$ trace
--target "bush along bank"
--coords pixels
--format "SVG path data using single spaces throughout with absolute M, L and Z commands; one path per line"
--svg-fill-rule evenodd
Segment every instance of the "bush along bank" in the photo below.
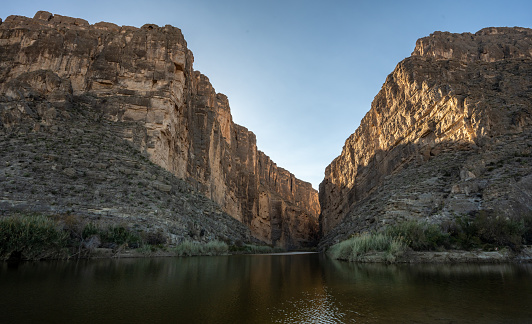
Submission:
M 248 244 L 240 242 L 234 243 L 217 240 L 206 242 L 200 242 L 186 239 L 177 244 L 170 244 L 167 236 L 162 229 L 148 231 L 140 230 L 134 226 L 130 227 L 123 224 L 108 224 L 85 221 L 81 218 L 74 215 L 17 215 L 0 217 L 0 260 L 9 261 L 84 258 L 119 257 L 177 256 L 223 255 L 233 253 L 272 253 L 273 247 Z
M 68 257 L 69 236 L 67 232 L 57 228 L 56 224 L 51 220 L 42 216 L 28 216 L 17 218 L 11 217 L 0 220 L 0 256 L 3 260 L 10 259 L 24 259 L 29 260 L 53 258 L 63 258 Z
M 393 237 L 383 233 L 375 233 L 371 234 L 365 233 L 365 234 L 353 236 L 349 239 L 332 246 L 327 253 L 334 259 L 349 261 L 353 262 L 360 261 L 370 261 L 375 255 L 384 262 L 394 262 L 403 255 L 407 247 L 403 240 L 400 238 Z
M 327 250 L 327 254 L 334 259 L 356 262 L 443 262 L 508 261 L 513 258 L 530 261 L 530 255 L 531 249 L 526 246 L 532 245 L 532 214 L 511 217 L 500 217 L 489 211 L 482 210 L 470 215 L 459 216 L 450 221 L 439 224 L 432 224 L 415 220 L 390 225 L 379 232 L 356 234 L 347 240 L 338 243 L 332 246 Z
M 237 242 L 237 243 L 229 247 L 229 251 L 233 254 L 266 254 L 286 252 L 286 250 L 280 247 L 275 247 L 267 245 L 246 244 L 241 242 Z

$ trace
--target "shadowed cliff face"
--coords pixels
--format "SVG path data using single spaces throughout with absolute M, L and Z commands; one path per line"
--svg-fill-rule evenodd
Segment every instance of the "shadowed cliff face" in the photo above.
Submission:
M 171 26 L 160 27 L 148 24 L 140 28 L 101 23 L 90 25 L 84 20 L 38 12 L 33 19 L 11 15 L 0 26 L 0 93 L 2 97 L 0 109 L 0 132 L 11 132 L 22 123 L 31 124 L 34 130 L 60 126 L 62 119 L 68 119 L 72 107 L 84 106 L 96 110 L 102 120 L 114 122 L 118 133 L 148 155 L 151 161 L 190 183 L 199 191 L 220 205 L 224 211 L 248 226 L 256 237 L 266 242 L 287 247 L 297 247 L 315 244 L 317 239 L 319 206 L 317 193 L 310 184 L 295 178 L 293 174 L 277 166 L 263 153 L 257 149 L 255 135 L 243 127 L 233 123 L 227 96 L 216 93 L 206 76 L 193 70 L 193 57 L 180 30 Z
M 412 56 L 400 62 L 387 79 L 357 131 L 347 139 L 341 154 L 327 167 L 324 181 L 320 184 L 321 226 L 324 236 L 323 245 L 332 244 L 355 233 L 377 229 L 388 224 L 410 219 L 426 219 L 432 222 L 442 222 L 456 216 L 488 208 L 506 216 L 532 212 L 531 198 L 532 192 L 532 162 L 530 158 L 532 145 L 532 30 L 523 28 L 486 28 L 474 34 L 454 34 L 437 32 L 428 37 L 418 40 Z

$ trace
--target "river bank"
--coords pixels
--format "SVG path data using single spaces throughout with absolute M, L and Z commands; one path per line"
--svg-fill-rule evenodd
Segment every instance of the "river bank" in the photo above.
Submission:
M 0 217 L 0 260 L 9 261 L 29 261 L 67 259 L 80 259 L 130 257 L 153 257 L 240 254 L 257 254 L 279 252 L 284 252 L 285 249 L 268 245 L 250 236 L 246 241 L 215 238 L 192 234 L 186 237 L 178 237 L 162 230 L 146 230 L 138 228 L 137 224 L 130 224 L 98 223 L 86 221 L 72 215 L 17 215 L 15 216 Z
M 147 258 L 170 257 L 178 257 L 185 256 L 172 251 L 158 250 L 150 252 L 140 251 L 137 249 L 131 250 L 115 251 L 112 249 L 98 248 L 88 257 L 85 259 L 96 259 L 119 258 Z M 319 252 L 305 251 L 293 251 L 271 252 L 262 253 L 256 252 L 230 251 L 224 254 L 216 254 L 208 255 L 210 254 L 187 255 L 188 256 L 197 256 L 242 255 L 258 255 L 281 256 L 292 255 L 311 254 L 315 254 Z
M 383 263 L 406 264 L 445 264 L 468 263 L 491 263 L 495 264 L 500 263 L 532 263 L 532 246 L 527 246 L 517 253 L 508 249 L 504 249 L 499 251 L 485 251 L 479 250 L 469 251 L 461 250 L 437 251 L 408 251 L 391 263 L 387 258 L 385 252 L 371 252 L 359 257 L 355 263 Z M 90 255 L 83 257 L 83 259 L 100 259 L 123 258 L 149 258 L 172 257 L 195 256 L 234 255 L 258 255 L 279 256 L 320 253 L 309 251 L 289 251 L 273 252 L 231 251 L 221 254 L 205 254 L 185 255 L 177 253 L 176 251 L 159 249 L 152 251 L 148 251 L 144 249 L 131 249 L 117 250 L 106 248 L 98 248 L 93 250 Z
M 175 244 L 162 232 L 136 232 L 124 226 L 99 226 L 89 223 L 76 226 L 60 224 L 56 220 L 42 216 L 24 216 L 16 218 L 6 217 L 0 223 L 0 259 L 7 261 L 30 261 L 60 259 L 148 258 L 157 257 L 202 256 L 245 254 L 267 254 L 294 253 L 280 248 L 248 242 L 198 241 L 184 240 Z M 436 229 L 411 230 L 422 228 L 420 224 L 409 224 L 409 229 L 393 236 L 380 233 L 355 236 L 328 249 L 327 253 L 331 258 L 358 263 L 485 263 L 532 262 L 532 245 L 508 247 L 485 244 L 480 248 L 457 249 L 442 247 L 452 238 Z M 316 251 L 310 249 L 295 251 L 299 253 Z M 412 232 L 425 234 L 413 236 Z
M 508 249 L 504 249 L 495 251 L 471 250 L 473 251 L 460 250 L 436 251 L 407 251 L 392 261 L 389 258 L 387 252 L 370 252 L 358 257 L 356 263 L 440 263 L 444 264 L 463 263 L 506 263 L 513 262 L 517 263 L 532 262 L 532 246 L 527 246 L 517 253 Z

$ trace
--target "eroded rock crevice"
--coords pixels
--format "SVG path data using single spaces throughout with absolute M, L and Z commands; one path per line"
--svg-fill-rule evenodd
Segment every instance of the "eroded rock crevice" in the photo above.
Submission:
M 35 130 L 54 127 L 61 128 L 64 119 L 71 119 L 74 109 L 91 109 L 99 119 L 113 123 L 116 135 L 131 142 L 153 162 L 193 185 L 196 189 L 221 206 L 224 211 L 247 226 L 258 239 L 271 244 L 291 248 L 315 245 L 318 235 L 319 204 L 317 192 L 307 183 L 295 178 L 293 174 L 279 167 L 257 148 L 255 135 L 244 127 L 233 123 L 228 100 L 225 95 L 216 93 L 208 78 L 193 69 L 193 57 L 180 30 L 169 25 L 161 27 L 150 23 L 138 28 L 101 22 L 91 25 L 86 20 L 39 12 L 32 18 L 10 15 L 0 26 L 0 131 L 4 133 L 14 132 L 24 124 Z

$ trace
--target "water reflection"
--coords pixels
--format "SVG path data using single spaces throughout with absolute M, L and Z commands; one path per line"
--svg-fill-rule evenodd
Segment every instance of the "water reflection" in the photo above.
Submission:
M 0 267 L 0 323 L 71 322 L 168 323 L 399 323 L 428 322 L 479 323 L 523 323 L 532 321 L 532 265 L 403 265 L 391 266 L 371 264 L 361 265 L 338 262 L 315 254 L 311 255 L 259 256 L 236 256 L 180 258 L 101 260 L 70 262 L 49 262 L 25 263 L 13 268 L 4 263 Z
M 332 294 L 344 302 L 350 298 L 354 300 L 347 308 L 363 310 L 358 317 L 365 322 L 410 322 L 479 323 L 528 323 L 532 321 L 532 280 L 532 265 L 502 264 L 466 264 L 444 265 L 440 264 L 406 265 L 352 264 L 330 260 L 324 263 L 327 286 Z

